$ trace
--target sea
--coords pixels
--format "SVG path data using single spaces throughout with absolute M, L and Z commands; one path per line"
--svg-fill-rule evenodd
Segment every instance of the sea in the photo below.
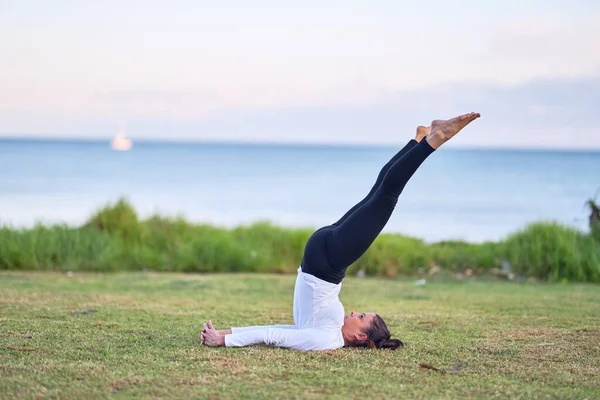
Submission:
M 0 225 L 15 227 L 29 227 L 37 223 L 79 225 L 99 208 L 125 197 L 133 204 L 142 219 L 156 213 L 167 216 L 182 216 L 190 221 L 230 227 L 262 221 L 288 227 L 316 228 L 333 222 L 369 192 L 382 166 L 402 147 L 256 144 L 244 143 L 136 141 L 131 151 L 115 151 L 104 141 L 0 139 Z M 421 238 L 426 241 L 459 240 L 478 242 L 501 239 L 524 228 L 529 222 L 554 221 L 586 231 L 589 211 L 584 205 L 600 189 L 600 152 L 485 149 L 461 149 L 448 147 L 440 149 L 427 160 L 408 183 L 385 230 Z

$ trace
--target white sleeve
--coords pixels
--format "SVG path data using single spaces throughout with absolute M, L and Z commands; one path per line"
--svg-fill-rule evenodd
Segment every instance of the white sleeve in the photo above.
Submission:
M 262 326 L 258 326 L 236 327 L 231 327 L 231 330 L 232 334 L 249 331 L 250 330 L 263 329 L 268 328 L 289 329 L 296 329 L 296 325 L 263 325 Z
M 263 344 L 279 347 L 288 348 L 301 351 L 318 350 L 328 350 L 338 348 L 337 344 L 330 332 L 316 329 L 290 329 L 270 327 L 257 327 L 259 328 L 234 333 L 232 328 L 232 334 L 225 336 L 225 347 L 239 347 L 252 345 Z

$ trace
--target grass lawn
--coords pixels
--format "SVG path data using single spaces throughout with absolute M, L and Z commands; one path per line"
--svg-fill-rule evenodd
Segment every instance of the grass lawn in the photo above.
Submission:
M 198 343 L 201 323 L 211 318 L 217 328 L 254 324 L 291 323 L 294 276 L 147 274 L 143 273 L 95 274 L 73 274 L 2 272 L 0 276 L 0 397 L 7 399 L 53 398 L 57 399 L 159 397 L 216 399 L 251 398 L 544 398 L 571 399 L 600 398 L 600 285 L 569 284 L 522 284 L 498 282 L 432 282 L 423 287 L 415 287 L 412 281 L 346 278 L 341 296 L 347 310 L 376 311 L 386 319 L 392 332 L 408 344 L 398 351 L 350 349 L 321 353 L 306 353 L 263 347 L 228 349 L 206 348 Z M 421 368 L 423 362 L 440 370 Z

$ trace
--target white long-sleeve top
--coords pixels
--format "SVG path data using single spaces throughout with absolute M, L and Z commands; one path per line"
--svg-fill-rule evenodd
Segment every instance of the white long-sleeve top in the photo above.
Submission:
M 339 299 L 339 295 L 342 284 L 333 284 L 303 272 L 299 267 L 295 285 L 293 311 L 294 325 L 282 325 L 237 327 L 231 328 L 232 333 L 225 336 L 225 347 L 236 347 L 263 344 L 303 351 L 318 350 L 332 350 L 345 346 L 341 330 L 344 320 L 344 308 Z

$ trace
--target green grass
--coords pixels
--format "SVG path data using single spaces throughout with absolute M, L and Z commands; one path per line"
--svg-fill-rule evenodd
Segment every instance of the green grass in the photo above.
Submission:
M 141 220 L 128 201 L 120 200 L 94 213 L 83 226 L 75 227 L 63 225 L 38 225 L 29 229 L 19 229 L 8 226 L 0 227 L 0 269 L 11 270 L 91 271 L 101 272 L 129 270 L 134 271 L 150 270 L 169 272 L 233 272 L 294 273 L 298 267 L 306 241 L 315 228 L 289 229 L 264 222 L 229 229 L 203 224 L 193 224 L 182 218 L 169 218 L 157 215 Z M 592 235 L 552 222 L 537 222 L 517 231 L 501 241 L 477 244 L 454 241 L 429 244 L 419 239 L 396 234 L 381 234 L 368 251 L 348 269 L 354 275 L 361 268 L 367 275 L 390 277 L 417 275 L 420 269 L 428 270 L 435 264 L 451 273 L 466 273 L 481 274 L 500 266 L 506 261 L 511 265 L 513 272 L 525 278 L 531 277 L 548 281 L 600 282 L 600 241 Z
M 417 288 L 408 280 L 369 278 L 346 278 L 341 298 L 347 310 L 376 311 L 386 318 L 392 332 L 407 343 L 407 348 L 398 351 L 346 349 L 322 353 L 304 353 L 264 347 L 228 349 L 207 348 L 198 343 L 201 323 L 211 318 L 217 327 L 291 322 L 293 275 L 235 274 L 118 273 L 110 274 L 74 273 L 72 278 L 61 272 L 0 272 L 0 399 L 60 398 L 73 399 L 154 397 L 223 399 L 240 398 L 465 398 L 527 398 L 588 399 L 600 397 L 600 286 L 587 284 L 520 284 L 477 280 L 461 281 L 434 281 Z M 446 373 L 423 369 L 420 363 L 431 364 Z M 73 313 L 85 309 L 97 310 L 87 314 Z

